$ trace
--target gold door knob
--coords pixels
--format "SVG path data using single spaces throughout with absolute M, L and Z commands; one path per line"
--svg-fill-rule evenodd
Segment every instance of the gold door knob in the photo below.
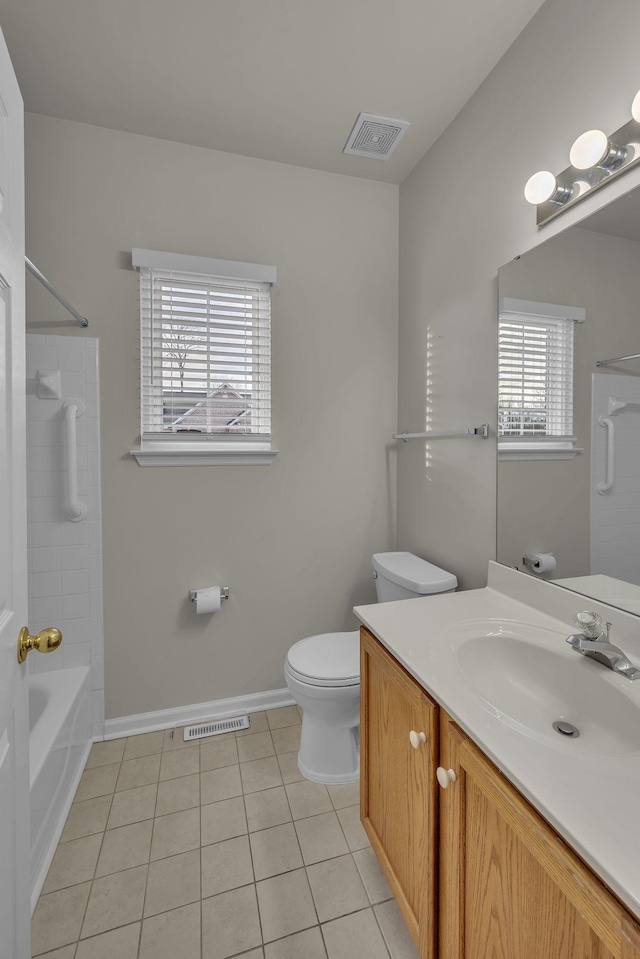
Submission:
M 62 641 L 62 634 L 58 629 L 50 627 L 43 629 L 35 636 L 31 636 L 27 627 L 22 627 L 20 631 L 17 646 L 17 657 L 19 663 L 24 663 L 29 652 L 33 649 L 43 653 L 50 653 L 59 647 Z

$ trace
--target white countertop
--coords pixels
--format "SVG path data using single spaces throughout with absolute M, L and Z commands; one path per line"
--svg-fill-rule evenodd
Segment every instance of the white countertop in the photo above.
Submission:
M 639 919 L 640 915 L 640 681 L 633 682 L 576 653 L 563 640 L 574 630 L 568 618 L 555 618 L 492 587 L 483 589 L 359 607 L 354 610 L 361 621 L 480 747 Z M 540 628 L 540 643 L 569 660 L 578 680 L 583 669 L 598 671 L 587 678 L 612 684 L 638 707 L 638 726 L 629 732 L 629 743 L 638 738 L 638 748 L 616 754 L 589 751 L 589 729 L 585 728 L 579 739 L 565 739 L 551 729 L 551 721 L 559 716 L 549 717 L 549 734 L 540 735 L 501 716 L 471 688 L 455 654 L 460 635 L 473 633 L 473 621 L 493 620 L 521 624 Z M 546 609 L 585 608 L 584 598 L 556 588 Z M 565 716 L 577 726 L 588 727 L 589 701 L 576 711 L 583 716 Z M 640 665 L 622 640 L 619 645 Z M 509 580 L 509 570 L 499 573 L 501 579 Z

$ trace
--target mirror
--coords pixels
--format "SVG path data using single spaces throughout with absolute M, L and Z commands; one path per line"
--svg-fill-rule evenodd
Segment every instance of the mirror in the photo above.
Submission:
M 640 353 L 640 188 L 499 269 L 501 335 L 500 356 L 501 402 L 498 474 L 497 561 L 640 615 L 640 358 L 595 366 L 598 362 Z M 541 565 L 555 567 L 546 572 L 535 572 L 535 554 L 553 554 L 553 558 L 542 557 Z M 568 346 L 557 333 L 563 323 L 574 344 Z M 571 384 L 570 352 L 573 356 L 573 380 Z

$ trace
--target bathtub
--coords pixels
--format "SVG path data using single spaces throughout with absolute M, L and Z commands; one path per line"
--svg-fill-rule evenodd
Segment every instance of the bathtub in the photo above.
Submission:
M 31 859 L 32 910 L 36 903 L 60 835 L 91 745 L 91 689 L 90 670 L 86 667 L 75 667 L 29 676 Z

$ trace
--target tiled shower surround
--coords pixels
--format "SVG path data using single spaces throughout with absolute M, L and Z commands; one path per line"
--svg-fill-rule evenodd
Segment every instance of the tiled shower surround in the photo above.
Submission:
M 593 374 L 591 514 L 591 574 L 604 574 L 623 581 L 640 585 L 640 381 L 637 376 L 603 373 Z M 606 431 L 599 423 L 599 416 L 611 416 L 609 396 L 628 403 L 630 407 L 613 414 L 612 419 L 615 425 L 615 481 L 612 489 L 604 494 L 598 494 L 597 484 L 606 478 Z
M 296 761 L 301 725 L 296 706 L 252 714 L 250 729 L 185 744 L 181 730 L 155 732 L 94 744 L 33 918 L 32 953 L 40 959 L 274 959 L 419 959 L 416 950 L 359 819 L 359 783 L 328 787 L 302 779 Z
M 104 726 L 104 696 L 99 415 L 98 386 L 98 339 L 85 337 L 27 334 L 27 399 L 29 626 L 32 634 L 47 626 L 55 626 L 63 632 L 63 643 L 59 650 L 49 655 L 31 655 L 28 660 L 30 673 L 80 666 L 92 666 L 92 735 L 101 737 Z M 65 516 L 63 508 L 64 484 L 64 443 L 63 402 L 70 399 L 81 400 L 86 411 L 77 420 L 78 474 L 79 499 L 88 506 L 87 518 L 72 523 Z M 38 398 L 37 392 L 37 371 L 60 371 L 61 395 L 60 399 Z

